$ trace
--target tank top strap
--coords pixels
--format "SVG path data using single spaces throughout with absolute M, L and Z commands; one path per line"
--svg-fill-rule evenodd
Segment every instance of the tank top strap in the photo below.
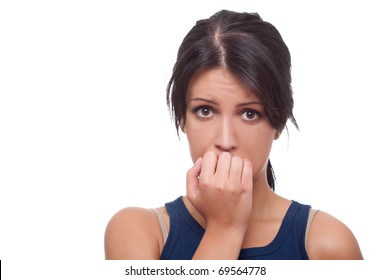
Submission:
M 168 233 L 167 225 L 166 224 L 163 218 L 161 213 L 158 209 L 152 208 L 149 209 L 156 215 L 156 216 L 159 222 L 159 223 L 163 237 L 164 244 L 165 244 L 167 239 Z
M 300 253 L 303 259 L 308 259 L 308 257 L 306 249 L 306 242 L 307 232 L 309 217 L 311 206 L 309 205 L 301 204 L 297 202 L 294 203 L 298 206 L 299 210 L 296 217 L 297 221 L 297 238 L 299 243 L 299 247 Z
M 176 206 L 177 202 L 180 198 L 177 199 L 171 202 L 165 204 L 166 209 L 168 213 L 170 222 L 169 223 L 169 228 L 167 238 L 165 243 L 160 258 L 162 260 L 166 260 L 170 259 L 170 257 L 175 247 L 175 244 L 179 234 L 179 226 L 180 228 L 179 221 L 180 217 Z
M 315 216 L 319 211 L 320 210 L 317 210 L 310 208 L 308 216 L 306 228 L 305 235 L 305 248 L 307 249 L 308 236 L 311 224 Z

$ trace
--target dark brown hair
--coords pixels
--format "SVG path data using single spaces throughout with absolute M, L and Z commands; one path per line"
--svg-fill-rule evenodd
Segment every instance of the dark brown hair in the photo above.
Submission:
M 293 115 L 293 100 L 291 84 L 291 57 L 288 49 L 277 29 L 271 24 L 262 20 L 258 13 L 239 13 L 231 11 L 221 10 L 207 19 L 199 20 L 186 36 L 179 49 L 176 62 L 174 66 L 172 75 L 167 86 L 167 102 L 172 114 L 178 132 L 180 121 L 185 123 L 186 109 L 186 97 L 188 84 L 194 75 L 204 70 L 219 67 L 226 69 L 257 96 L 264 106 L 266 116 L 274 128 L 281 131 L 285 128 L 288 118 L 298 128 L 296 121 Z M 269 186 L 274 189 L 275 179 L 270 160 L 267 167 L 267 177 Z

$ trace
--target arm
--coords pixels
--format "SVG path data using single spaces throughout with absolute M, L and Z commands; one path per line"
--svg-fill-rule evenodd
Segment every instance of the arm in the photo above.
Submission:
M 335 260 L 354 260 L 363 259 L 357 240 L 349 228 L 336 218 L 324 212 L 320 211 L 315 216 L 309 230 L 307 249 L 308 255 L 310 259 Z
M 134 260 L 159 259 L 162 245 L 162 238 L 157 219 L 155 218 L 154 213 L 146 209 L 138 208 L 125 208 L 114 215 L 108 223 L 105 234 L 105 255 L 106 259 L 115 260 L 136 259 Z
M 245 231 L 246 230 L 242 231 L 242 229 L 233 227 L 224 227 L 216 225 L 214 226 L 207 226 L 205 233 L 193 257 L 194 260 L 198 259 L 199 260 L 237 260 L 239 256 L 240 251 L 242 244 Z
M 214 152 L 207 152 L 203 159 L 198 160 L 194 166 L 187 174 L 187 197 L 196 210 L 202 215 L 206 222 L 206 226 L 205 233 L 192 259 L 238 259 L 239 254 L 247 227 L 252 207 L 252 166 L 250 162 L 237 157 L 233 157 L 227 153 L 223 153 L 218 157 Z

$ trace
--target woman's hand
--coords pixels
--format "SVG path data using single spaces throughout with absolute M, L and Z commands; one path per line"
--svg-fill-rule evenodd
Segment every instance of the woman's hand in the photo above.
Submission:
M 230 228 L 241 229 L 241 232 L 245 233 L 252 207 L 252 198 L 253 176 L 252 164 L 249 160 L 243 159 L 237 156 L 233 156 L 227 152 L 222 152 L 219 156 L 214 152 L 206 152 L 203 158 L 198 159 L 194 166 L 187 172 L 187 196 L 190 202 L 205 219 L 207 223 L 207 230 L 210 226 L 221 229 L 226 228 Z

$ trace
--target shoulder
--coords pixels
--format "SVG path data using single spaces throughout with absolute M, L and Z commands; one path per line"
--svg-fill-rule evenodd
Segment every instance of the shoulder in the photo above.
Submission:
M 318 212 L 313 219 L 309 230 L 307 244 L 307 251 L 310 259 L 346 259 L 350 260 L 355 259 L 363 259 L 362 254 L 360 250 L 359 245 L 353 233 L 345 224 L 326 212 L 318 211 Z
M 116 213 L 110 220 L 107 225 L 105 233 L 105 251 L 106 259 L 159 259 L 162 246 L 161 232 L 156 215 L 149 209 L 130 207 L 129 208 L 125 208 Z

